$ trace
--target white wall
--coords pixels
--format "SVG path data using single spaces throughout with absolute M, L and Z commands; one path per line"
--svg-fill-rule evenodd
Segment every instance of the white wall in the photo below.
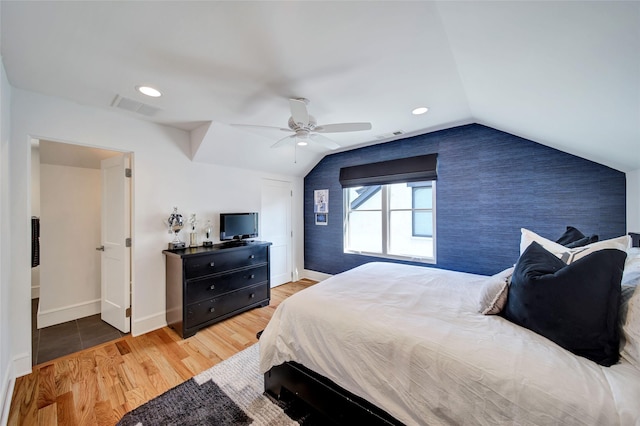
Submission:
M 10 127 L 10 95 L 11 89 L 7 79 L 1 57 L 0 58 L 0 236 L 0 295 L 0 424 L 6 424 L 14 381 L 15 370 L 12 363 L 13 356 L 12 331 L 12 324 L 10 320 L 11 289 L 10 282 L 11 259 L 9 250 L 11 233 L 10 220 L 9 151 Z
M 640 169 L 626 173 L 627 183 L 627 232 L 633 232 L 640 233 Z
M 40 222 L 41 234 L 40 242 L 41 282 L 38 316 L 38 329 L 94 314 L 100 313 L 101 284 L 100 253 L 94 249 L 101 244 L 101 170 L 95 169 L 46 164 L 40 164 L 41 186 L 41 218 Z
M 30 372 L 30 327 L 29 305 L 30 234 L 30 200 L 24 194 L 30 194 L 30 153 L 29 140 L 33 138 L 81 144 L 114 150 L 133 152 L 133 269 L 132 334 L 137 335 L 165 325 L 165 264 L 162 252 L 170 239 L 164 223 L 175 205 L 184 216 L 195 212 L 199 219 L 213 218 L 214 227 L 218 226 L 217 214 L 223 211 L 248 210 L 260 211 L 261 179 L 266 178 L 291 181 L 294 188 L 293 206 L 302 206 L 303 179 L 283 174 L 276 175 L 241 169 L 195 163 L 189 160 L 190 146 L 187 132 L 133 118 L 122 112 L 85 107 L 74 103 L 14 88 L 12 92 L 11 127 L 12 196 L 11 203 L 11 220 L 14 234 L 12 240 L 12 262 L 16 265 L 11 287 L 14 291 L 11 298 L 12 310 L 11 316 L 14 356 L 26 357 L 27 363 L 22 362 L 17 370 L 18 375 Z M 302 242 L 303 226 L 302 209 L 295 209 L 292 222 L 296 236 L 293 249 L 296 269 L 302 270 Z

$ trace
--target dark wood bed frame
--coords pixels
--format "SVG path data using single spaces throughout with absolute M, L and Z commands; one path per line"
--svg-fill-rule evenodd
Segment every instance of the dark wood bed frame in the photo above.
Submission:
M 378 407 L 346 390 L 330 380 L 295 362 L 287 362 L 278 366 L 274 366 L 264 374 L 264 388 L 267 396 L 276 400 L 281 400 L 292 397 L 299 398 L 334 423 L 341 425 L 365 424 L 370 425 L 403 425 L 403 424 Z
M 264 375 L 264 385 L 265 393 L 268 397 L 278 400 L 289 397 L 295 397 L 299 398 L 332 421 L 338 424 L 396 425 L 403 424 L 381 409 L 344 389 L 332 381 L 295 362 L 289 362 L 273 367 Z M 632 246 L 636 247 L 640 246 L 640 233 L 629 233 L 632 239 Z

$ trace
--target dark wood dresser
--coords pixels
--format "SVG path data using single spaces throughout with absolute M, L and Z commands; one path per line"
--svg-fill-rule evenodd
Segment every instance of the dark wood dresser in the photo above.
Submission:
M 268 306 L 270 299 L 270 287 L 269 242 L 236 242 L 215 244 L 211 247 L 200 247 L 162 251 L 166 256 L 166 318 L 168 325 L 184 338 L 192 336 L 200 329 L 252 308 Z

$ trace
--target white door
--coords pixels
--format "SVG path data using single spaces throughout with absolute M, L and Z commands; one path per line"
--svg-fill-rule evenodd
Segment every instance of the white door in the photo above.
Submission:
M 270 264 L 271 286 L 272 287 L 288 282 L 292 280 L 292 238 L 291 225 L 292 191 L 290 182 L 264 179 L 262 185 L 260 239 L 271 242 L 270 253 Z
M 126 242 L 130 235 L 130 180 L 125 174 L 130 162 L 129 155 L 119 155 L 101 161 L 102 181 L 102 217 L 101 236 L 102 240 L 101 273 L 101 319 L 125 333 L 130 332 L 130 321 L 128 309 L 130 305 L 130 248 Z

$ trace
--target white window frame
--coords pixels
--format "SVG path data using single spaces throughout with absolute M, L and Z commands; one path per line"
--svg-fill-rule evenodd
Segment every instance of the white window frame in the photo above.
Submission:
M 350 249 L 349 232 L 349 214 L 351 210 L 348 197 L 349 188 L 343 188 L 343 237 L 344 245 L 343 249 L 344 253 L 359 254 L 376 257 L 425 263 L 435 264 L 437 259 L 436 244 L 436 181 L 431 181 L 432 193 L 432 209 L 414 209 L 413 206 L 409 209 L 390 209 L 388 192 L 389 185 L 381 185 L 381 209 L 359 210 L 360 212 L 365 211 L 372 211 L 381 212 L 381 220 L 382 252 L 374 252 L 354 250 Z M 429 237 L 411 236 L 412 239 L 422 239 L 431 238 L 433 246 L 433 257 L 420 256 L 416 255 L 398 255 L 389 253 L 389 216 L 392 211 L 414 211 L 417 210 L 430 210 L 432 213 L 432 222 L 433 236 Z M 411 216 L 413 221 L 413 213 Z

